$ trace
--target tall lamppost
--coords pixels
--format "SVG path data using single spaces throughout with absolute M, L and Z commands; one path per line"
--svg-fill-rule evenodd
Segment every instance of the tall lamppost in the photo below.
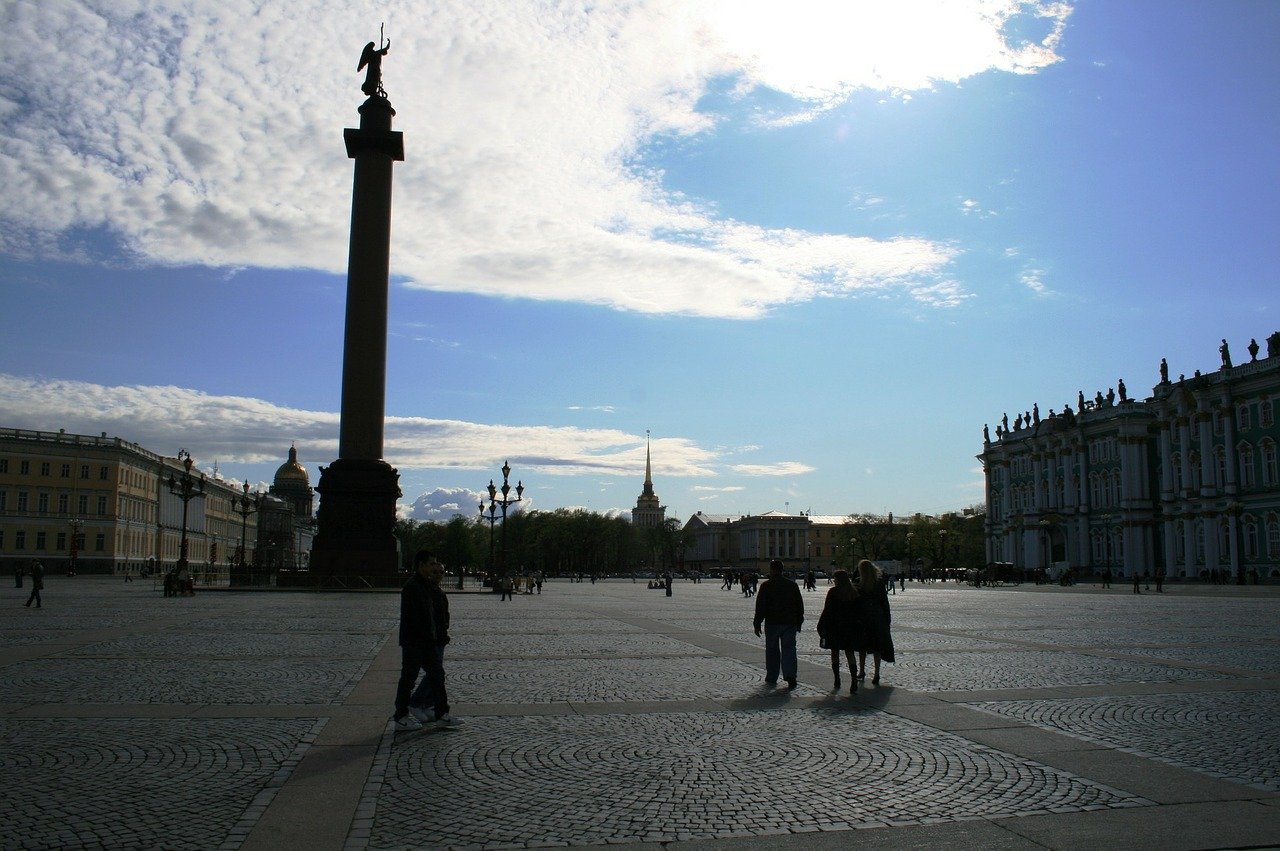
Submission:
M 257 512 L 261 495 L 257 493 L 250 495 L 249 490 L 249 482 L 242 482 L 242 495 L 238 497 L 233 495 L 231 501 L 231 510 L 242 517 L 242 535 L 237 560 L 242 572 L 245 565 L 245 559 L 247 552 L 247 516 Z
M 180 546 L 180 554 L 176 569 L 180 571 L 188 566 L 188 551 L 187 530 L 188 506 L 191 499 L 204 496 L 205 478 L 202 473 L 197 480 L 191 473 L 193 463 L 190 453 L 184 449 L 180 449 L 177 456 L 183 467 L 181 475 L 177 479 L 171 472 L 167 482 L 169 492 L 182 500 L 183 507 Z
M 497 507 L 496 503 L 489 503 L 487 514 L 485 504 L 483 498 L 479 504 L 479 517 L 482 523 L 487 520 L 490 526 L 489 545 L 488 557 L 486 564 L 486 573 L 491 575 L 493 571 L 494 527 L 496 520 L 496 513 Z M 495 583 L 492 589 L 496 592 L 499 589 Z
M 906 535 L 907 570 L 907 575 L 909 579 L 911 577 L 914 564 L 912 558 L 912 546 L 915 533 L 909 531 Z M 903 587 L 905 590 L 905 585 Z
M 944 529 L 939 529 L 939 552 L 938 571 L 940 575 L 939 581 L 945 582 L 946 576 L 945 571 L 946 541 L 948 530 Z
M 519 480 L 515 490 L 517 495 L 514 499 L 509 497 L 510 488 L 509 477 L 511 470 L 509 462 L 505 462 L 501 470 L 503 477 L 503 484 L 500 489 L 496 488 L 492 478 L 488 486 L 488 490 L 490 501 L 490 511 L 492 515 L 495 505 L 501 509 L 503 528 L 500 553 L 501 557 L 500 575 L 505 577 L 507 572 L 506 553 L 506 519 L 509 506 L 522 501 L 523 484 Z M 496 496 L 499 491 L 502 495 L 500 499 Z
M 77 572 L 77 561 L 80 544 L 80 540 L 84 524 L 83 520 L 77 517 L 68 521 L 71 529 L 71 542 L 69 550 L 69 558 L 68 575 L 74 576 Z

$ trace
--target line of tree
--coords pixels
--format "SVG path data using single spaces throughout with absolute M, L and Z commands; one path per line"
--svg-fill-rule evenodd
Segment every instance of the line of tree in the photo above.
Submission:
M 838 565 L 851 570 L 860 559 L 881 560 L 910 560 L 915 563 L 923 562 L 926 569 L 960 569 L 981 568 L 985 566 L 984 526 L 985 514 L 979 506 L 963 512 L 947 514 L 941 516 L 915 515 L 904 521 L 887 516 L 870 514 L 851 514 L 846 520 L 847 544 L 841 546 L 837 559 Z
M 694 543 L 675 518 L 657 527 L 637 528 L 626 518 L 612 517 L 581 509 L 559 509 L 552 511 L 518 511 L 492 525 L 486 520 L 456 516 L 445 522 L 404 519 L 397 521 L 395 532 L 401 544 L 402 569 L 409 570 L 414 553 L 424 548 L 433 550 L 452 573 L 461 565 L 470 573 L 501 573 L 505 533 L 505 558 L 507 573 L 524 574 L 539 570 L 550 576 L 572 575 L 595 576 L 651 571 L 681 571 L 684 551 Z

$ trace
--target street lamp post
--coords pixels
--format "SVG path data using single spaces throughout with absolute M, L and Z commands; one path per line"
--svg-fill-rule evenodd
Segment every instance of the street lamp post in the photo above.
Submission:
M 910 578 L 914 565 L 912 558 L 912 547 L 915 534 L 914 532 L 907 532 L 906 537 L 907 571 L 908 578 L 909 576 Z
M 260 499 L 260 493 L 249 494 L 249 484 L 246 480 L 242 485 L 242 495 L 238 497 L 233 496 L 231 502 L 231 510 L 242 517 L 242 529 L 241 540 L 237 560 L 242 573 L 245 566 L 245 557 L 247 553 L 247 517 L 258 511 Z
M 517 496 L 513 498 L 508 497 L 511 490 L 509 483 L 509 475 L 511 471 L 509 462 L 505 462 L 501 470 L 503 477 L 503 484 L 500 489 L 496 487 L 492 478 L 488 486 L 488 492 L 490 500 L 490 514 L 494 513 L 494 505 L 501 509 L 503 528 L 500 555 L 500 575 L 505 577 L 507 572 L 506 553 L 506 519 L 509 506 L 522 501 L 523 485 L 519 480 L 515 489 Z M 500 491 L 501 498 L 496 497 Z
M 479 517 L 482 522 L 486 521 L 490 524 L 489 547 L 488 556 L 486 564 L 486 572 L 492 580 L 493 564 L 494 532 L 494 525 L 496 521 L 496 511 L 497 507 L 496 503 L 491 503 L 488 507 L 488 511 L 486 516 L 486 507 L 483 498 L 479 504 Z M 493 589 L 495 592 L 500 589 L 494 584 Z
M 938 571 L 941 575 L 940 580 L 944 582 L 946 578 L 945 571 L 946 541 L 948 532 L 949 531 L 945 529 L 939 529 L 939 556 Z
M 74 576 L 77 572 L 77 562 L 81 535 L 84 523 L 82 519 L 78 518 L 74 518 L 69 521 L 69 525 L 71 529 L 71 542 L 69 552 L 69 557 L 68 576 Z
M 183 504 L 179 559 L 175 568 L 175 574 L 188 568 L 188 548 L 187 531 L 188 507 L 191 500 L 204 495 L 205 479 L 203 473 L 197 480 L 191 473 L 193 461 L 189 452 L 184 449 L 180 449 L 177 456 L 183 467 L 181 475 L 177 479 L 171 472 L 167 482 L 169 492 L 181 499 Z

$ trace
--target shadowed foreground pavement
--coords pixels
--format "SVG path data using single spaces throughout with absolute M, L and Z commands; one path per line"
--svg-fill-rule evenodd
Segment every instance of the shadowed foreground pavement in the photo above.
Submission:
M 445 660 L 458 727 L 394 734 L 388 723 L 399 659 L 395 594 L 206 593 L 166 600 L 148 583 L 50 576 L 41 610 L 22 608 L 27 589 L 6 588 L 0 613 L 0 847 L 262 849 L 508 847 L 633 843 L 676 848 L 936 848 L 1232 848 L 1280 844 L 1280 588 L 1174 587 L 1164 595 L 1072 588 L 982 589 L 912 585 L 892 599 L 899 665 L 886 665 L 882 685 L 834 693 L 828 662 L 812 630 L 826 590 L 806 593 L 807 624 L 800 637 L 801 686 L 792 694 L 763 687 L 761 643 L 750 633 L 751 602 L 713 582 L 676 585 L 673 599 L 632 582 L 549 583 L 541 596 L 451 595 L 454 639 Z

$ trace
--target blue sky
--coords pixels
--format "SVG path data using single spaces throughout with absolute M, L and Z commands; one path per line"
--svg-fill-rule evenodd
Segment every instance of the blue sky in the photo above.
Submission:
M 0 287 L 0 426 L 118 435 L 171 455 L 181 446 L 231 480 L 267 481 L 294 441 L 313 478 L 335 457 L 351 172 L 341 138 L 362 98 L 354 62 L 383 19 L 393 43 L 383 73 L 407 150 L 394 181 L 386 458 L 400 470 L 405 512 L 425 519 L 473 509 L 484 486 L 508 458 L 533 507 L 627 510 L 641 490 L 646 429 L 652 432 L 655 488 L 672 513 L 949 511 L 981 501 L 981 427 L 1038 404 L 1043 412 L 1125 381 L 1131 395 L 1146 396 L 1165 356 L 1174 375 L 1216 368 L 1221 337 L 1236 355 L 1279 328 L 1272 277 L 1277 266 L 1280 5 L 1268 2 L 892 3 L 657 2 L 581 5 L 514 2 L 391 3 L 373 12 L 334 3 L 7 3 L 0 7 Z

